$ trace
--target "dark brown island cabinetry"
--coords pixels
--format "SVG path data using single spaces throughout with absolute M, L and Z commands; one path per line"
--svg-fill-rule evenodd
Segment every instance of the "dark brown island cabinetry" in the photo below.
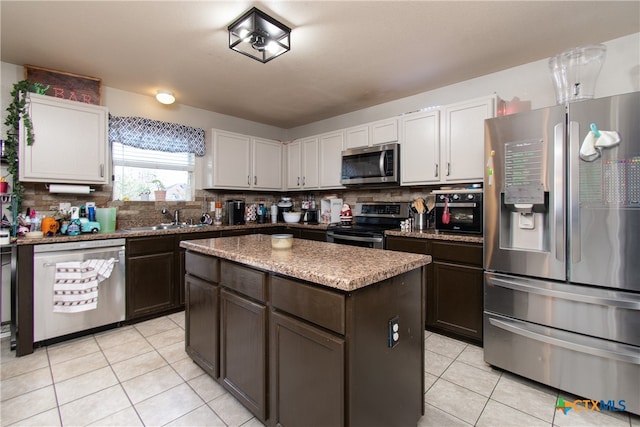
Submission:
M 482 325 L 483 299 L 482 244 L 466 242 L 453 242 L 427 239 L 387 236 L 385 249 L 432 255 L 432 263 L 427 266 L 426 319 L 426 329 L 441 332 L 468 339 L 481 344 L 483 336 Z
M 186 257 L 186 347 L 191 357 L 259 419 L 268 426 L 415 426 L 423 411 L 424 369 L 423 337 L 424 311 L 423 300 L 425 268 L 417 268 L 349 292 L 256 268 L 230 260 L 187 250 Z M 400 339 L 396 345 L 390 344 L 390 323 L 394 318 L 399 322 Z M 218 354 L 211 342 L 215 337 L 213 330 L 219 327 Z M 212 266 L 208 277 L 202 277 L 204 266 L 218 264 L 220 273 Z M 219 288 L 219 305 L 214 303 Z M 219 361 L 219 377 L 215 366 Z

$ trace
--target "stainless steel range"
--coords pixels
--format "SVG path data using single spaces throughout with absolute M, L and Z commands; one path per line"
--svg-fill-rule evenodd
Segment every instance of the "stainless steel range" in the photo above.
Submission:
M 409 216 L 409 202 L 368 202 L 366 203 L 356 203 L 353 213 L 353 223 L 350 225 L 338 225 L 330 226 L 327 231 L 327 242 L 338 243 L 355 246 L 384 249 L 384 230 L 399 228 L 401 221 L 406 220 Z

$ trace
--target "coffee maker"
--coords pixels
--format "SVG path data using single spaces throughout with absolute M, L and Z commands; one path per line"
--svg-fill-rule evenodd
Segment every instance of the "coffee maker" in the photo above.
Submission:
M 227 205 L 228 225 L 240 225 L 245 224 L 245 202 L 242 200 L 227 200 Z

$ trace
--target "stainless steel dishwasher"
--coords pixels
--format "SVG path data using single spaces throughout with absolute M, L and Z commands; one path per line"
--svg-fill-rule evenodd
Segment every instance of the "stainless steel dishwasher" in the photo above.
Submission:
M 33 341 L 38 342 L 107 325 L 117 324 L 125 319 L 125 239 L 107 239 L 103 240 L 43 244 L 34 246 L 34 278 L 33 282 L 34 306 L 34 334 Z M 110 260 L 111 258 L 115 260 L 112 271 L 108 278 L 99 283 L 98 288 L 97 308 L 90 310 L 72 313 L 66 313 L 54 312 L 53 308 L 55 276 L 57 263 L 95 260 Z

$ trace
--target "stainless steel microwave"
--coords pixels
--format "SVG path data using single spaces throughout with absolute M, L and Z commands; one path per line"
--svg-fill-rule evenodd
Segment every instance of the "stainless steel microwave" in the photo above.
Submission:
M 397 143 L 350 149 L 342 151 L 342 169 L 341 184 L 346 185 L 371 184 L 399 184 L 400 179 L 399 166 L 400 148 L 398 143 Z

